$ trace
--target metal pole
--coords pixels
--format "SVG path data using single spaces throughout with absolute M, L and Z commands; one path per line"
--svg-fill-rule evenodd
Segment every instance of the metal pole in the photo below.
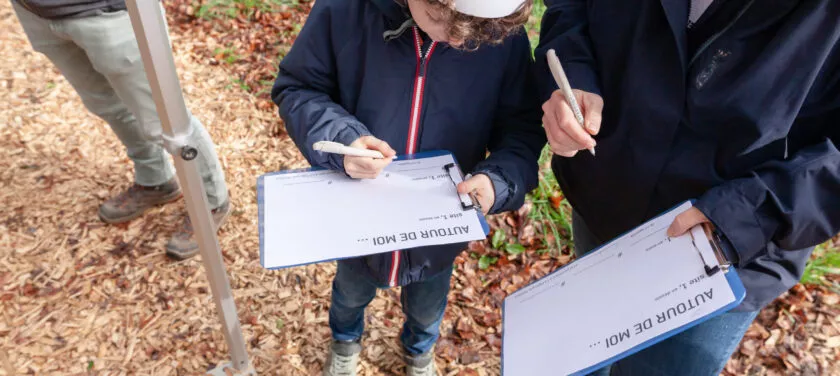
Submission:
M 130 17 L 162 126 L 164 145 L 173 157 L 179 182 L 183 186 L 186 205 L 198 243 L 202 261 L 206 272 L 232 360 L 231 364 L 224 364 L 207 373 L 213 375 L 225 375 L 225 369 L 231 367 L 240 374 L 256 375 L 249 360 L 227 274 L 225 268 L 201 177 L 194 159 L 197 155 L 197 149 L 189 143 L 189 136 L 193 130 L 176 71 L 167 29 L 160 2 L 156 0 L 126 0 Z

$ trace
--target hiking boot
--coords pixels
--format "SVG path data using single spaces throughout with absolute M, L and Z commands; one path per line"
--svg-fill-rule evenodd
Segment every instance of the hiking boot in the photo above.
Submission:
M 186 215 L 182 228 L 177 232 L 173 236 L 166 245 L 166 254 L 170 257 L 180 260 L 184 260 L 192 257 L 199 253 L 198 243 L 194 233 L 189 215 Z M 222 205 L 215 209 L 211 210 L 212 219 L 216 232 L 223 225 L 230 213 L 230 200 L 228 199 Z
M 125 222 L 140 216 L 147 210 L 155 206 L 174 201 L 181 197 L 181 190 L 175 177 L 160 185 L 148 187 L 135 184 L 129 188 L 103 203 L 99 208 L 99 216 L 105 223 L 114 224 Z
M 431 350 L 419 355 L 406 355 L 405 359 L 407 366 L 407 370 L 406 372 L 407 376 L 437 376 L 434 358 L 434 349 Z
M 359 358 L 362 347 L 358 341 L 333 341 L 330 352 L 323 368 L 322 376 L 355 376 Z

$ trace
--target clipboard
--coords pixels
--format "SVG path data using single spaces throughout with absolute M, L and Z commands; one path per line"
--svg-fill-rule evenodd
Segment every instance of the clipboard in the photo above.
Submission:
M 693 258 L 698 275 L 705 276 L 708 280 L 717 279 L 718 285 L 723 285 L 733 297 L 732 301 L 700 316 L 666 330 L 623 350 L 616 346 L 611 355 L 601 358 L 596 354 L 583 354 L 589 351 L 596 352 L 603 349 L 605 340 L 593 341 L 588 349 L 581 349 L 583 355 L 599 360 L 591 364 L 566 373 L 559 370 L 550 372 L 555 374 L 585 375 L 609 365 L 724 313 L 738 306 L 747 295 L 737 271 L 725 254 L 719 237 L 711 224 L 693 229 L 693 234 L 686 237 L 684 245 L 693 248 L 682 255 L 685 259 Z M 644 234 L 645 228 L 652 223 L 658 223 L 661 231 L 661 224 L 671 222 L 668 218 L 673 218 L 678 209 L 694 204 L 692 200 L 672 208 L 653 219 L 621 235 L 612 241 L 601 246 L 572 262 L 518 290 L 505 299 L 502 309 L 503 334 L 502 343 L 502 374 L 509 376 L 536 374 L 531 370 L 524 372 L 518 369 L 511 369 L 506 361 L 506 355 L 513 351 L 522 352 L 519 348 L 512 349 L 520 340 L 513 344 L 509 343 L 508 338 L 511 329 L 508 324 L 510 305 L 514 296 L 518 301 L 529 298 L 529 294 L 556 289 L 558 285 L 566 283 L 564 275 L 571 275 L 581 272 L 581 265 L 591 265 L 604 256 L 601 252 L 614 252 L 618 249 L 614 242 L 638 234 Z M 586 309 L 577 300 L 564 306 L 566 310 Z M 551 355 L 555 365 L 558 358 L 565 356 L 562 350 L 554 348 Z M 615 318 L 626 313 L 618 310 L 603 315 Z M 554 336 L 550 331 L 555 330 L 550 328 L 545 331 L 539 332 L 539 336 Z M 709 242 L 701 243 L 698 234 L 707 238 Z M 565 338 L 554 338 L 554 343 L 562 343 Z M 705 254 L 699 250 L 706 246 L 710 247 L 711 253 L 707 248 Z M 605 328 L 593 327 L 587 331 L 597 331 Z M 518 358 L 513 360 L 517 365 L 524 363 Z M 660 270 L 660 267 L 650 267 L 644 270 Z M 659 317 L 658 313 L 652 327 L 656 327 Z M 563 322 L 564 318 L 557 316 L 555 322 Z M 533 354 L 534 358 L 545 356 L 545 354 Z M 533 333 L 528 340 L 535 341 Z M 656 274 L 647 272 L 648 277 Z M 668 324 L 660 324 L 664 329 Z M 670 320 L 670 311 L 668 311 L 668 320 Z M 604 250 L 612 246 L 612 250 Z M 552 287 L 543 287 L 547 284 Z M 516 315 L 523 316 L 522 312 Z M 622 322 L 620 318 L 615 321 Z M 540 320 L 536 317 L 532 320 Z M 522 293 L 520 297 L 515 296 Z
M 385 205 L 378 213 L 388 215 L 392 221 L 379 221 L 380 225 L 387 227 L 393 221 L 403 220 L 402 216 L 425 211 L 419 204 L 450 208 L 449 201 L 453 204 L 449 211 L 436 213 L 422 218 L 424 223 L 414 223 L 421 229 L 427 224 L 454 223 L 470 223 L 468 234 L 458 229 L 444 231 L 445 227 L 428 228 L 429 239 L 436 235 L 442 242 L 422 246 L 457 243 L 462 241 L 444 241 L 446 237 L 475 240 L 484 239 L 489 233 L 490 229 L 477 201 L 467 194 L 458 194 L 456 187 L 465 177 L 453 154 L 444 150 L 435 150 L 408 155 L 398 155 L 377 179 L 352 179 L 340 172 L 322 167 L 313 167 L 287 170 L 263 174 L 257 179 L 257 198 L 259 221 L 260 263 L 265 269 L 278 269 L 364 256 L 415 247 L 401 244 L 415 244 L 426 239 L 422 238 L 426 231 L 405 227 L 405 231 L 415 231 L 414 235 L 405 232 L 385 237 L 386 241 L 397 240 L 393 249 L 386 249 L 377 244 L 372 245 L 369 250 L 362 250 L 359 241 L 371 241 L 370 235 L 360 235 L 355 244 L 346 236 L 343 242 L 330 242 L 333 237 L 346 235 L 346 226 L 360 226 L 359 222 L 370 220 L 378 221 L 378 217 L 366 218 L 362 216 L 343 222 L 333 217 L 346 215 L 346 209 L 328 204 L 337 200 L 335 196 L 351 190 L 369 198 L 366 189 L 379 190 L 385 202 L 391 198 L 390 205 Z M 297 194 L 294 205 L 304 205 L 314 211 L 320 211 L 324 214 L 317 218 L 296 206 L 288 213 L 283 213 L 270 201 L 278 194 L 267 191 L 277 187 L 276 179 L 303 179 L 299 183 L 307 186 L 306 190 L 288 190 Z M 276 252 L 307 252 L 307 257 L 274 257 Z M 357 213 L 362 205 L 349 195 L 344 195 L 345 200 L 340 204 L 355 205 Z M 277 242 L 278 231 L 283 236 L 292 237 L 297 240 L 289 242 Z M 398 199 L 401 195 L 407 197 L 415 197 L 413 204 Z M 314 233 L 305 225 L 321 227 L 322 233 Z M 296 232 L 282 226 L 278 228 L 277 223 L 299 227 Z M 391 188 L 384 186 L 386 178 L 396 181 Z M 432 192 L 417 189 L 421 186 L 436 187 Z M 346 249 L 312 249 L 329 245 Z M 421 179 L 415 182 L 406 179 L 417 174 Z M 302 215 L 309 218 L 293 219 L 283 217 Z M 317 195 L 310 192 L 319 189 L 325 194 Z M 282 259 L 294 259 L 294 262 L 275 262 Z M 417 171 L 402 167 L 420 166 Z M 443 194 L 451 194 L 451 200 L 444 198 Z M 313 240 L 312 244 L 304 240 L 307 236 Z M 447 218 L 435 220 L 435 215 Z M 309 177 L 316 181 L 310 185 Z M 406 234 L 403 242 L 400 234 Z M 325 181 L 332 187 L 323 186 Z
M 629 350 L 595 365 L 572 374 L 572 375 L 579 376 L 585 375 L 607 366 L 665 340 L 671 337 L 694 327 L 731 310 L 738 306 L 746 296 L 746 292 L 742 282 L 735 269 L 731 267 L 731 262 L 725 255 L 722 250 L 722 246 L 716 232 L 711 224 L 706 223 L 701 226 L 703 230 L 709 237 L 709 244 L 712 248 L 719 265 L 714 267 L 710 267 L 705 260 L 702 260 L 705 271 L 707 275 L 713 275 L 719 272 L 724 273 L 731 289 L 736 297 L 735 301 L 719 309 L 712 313 L 690 323 L 671 330 L 663 334 L 642 343 Z

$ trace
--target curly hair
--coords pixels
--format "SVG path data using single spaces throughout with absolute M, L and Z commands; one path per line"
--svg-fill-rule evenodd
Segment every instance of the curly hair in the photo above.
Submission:
M 513 13 L 505 17 L 499 18 L 482 18 L 468 15 L 458 12 L 454 7 L 455 0 L 426 0 L 434 9 L 437 17 L 436 21 L 442 22 L 446 25 L 449 37 L 453 40 L 463 41 L 463 45 L 455 47 L 472 50 L 476 49 L 482 44 L 501 44 L 506 37 L 517 32 L 528 21 L 533 4 L 533 0 L 525 0 L 521 6 Z

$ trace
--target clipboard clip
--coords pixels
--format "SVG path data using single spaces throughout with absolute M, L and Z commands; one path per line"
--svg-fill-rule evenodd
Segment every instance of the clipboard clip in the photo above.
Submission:
M 721 248 L 719 239 L 712 225 L 708 223 L 703 223 L 701 226 L 707 238 L 719 265 L 710 266 L 706 261 L 702 253 L 697 246 L 693 233 L 689 230 L 689 236 L 690 234 L 692 244 L 704 264 L 704 268 L 707 276 L 711 276 L 721 271 L 727 273 L 731 265 L 730 261 L 726 257 Z
M 720 265 L 724 272 L 728 272 L 728 271 L 731 266 L 731 260 L 728 259 L 725 252 L 723 250 L 719 232 L 717 232 L 712 224 L 708 223 L 703 223 L 702 227 L 709 241 L 711 247 Z
M 443 166 L 457 190 L 457 185 L 464 181 L 464 178 L 460 169 L 455 163 L 449 163 Z M 459 194 L 461 205 L 463 210 L 476 209 L 481 211 L 481 207 L 477 199 L 471 194 Z

